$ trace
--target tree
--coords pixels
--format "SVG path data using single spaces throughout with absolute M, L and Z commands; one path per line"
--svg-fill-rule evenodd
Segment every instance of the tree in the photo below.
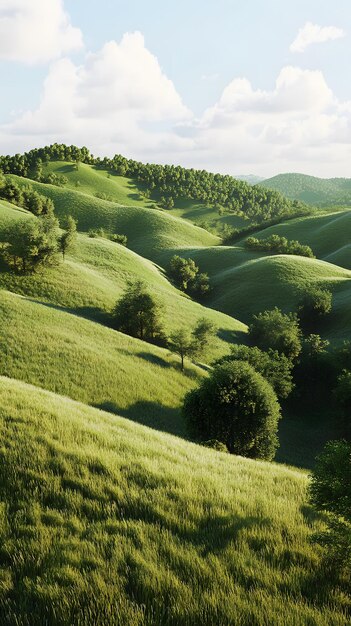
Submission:
M 159 343 L 165 343 L 165 337 L 162 329 L 160 307 L 156 301 L 148 291 L 145 284 L 140 280 L 135 282 L 128 282 L 127 286 L 121 298 L 117 303 L 112 314 L 112 319 L 115 327 L 120 331 L 143 340 Z
M 58 220 L 52 215 L 48 215 L 32 219 L 26 219 L 17 221 L 6 228 L 3 234 L 4 243 L 3 248 L 3 255 L 5 260 L 9 266 L 18 271 L 25 273 L 29 271 L 33 271 L 43 265 L 50 265 L 55 261 L 58 248 Z
M 328 340 L 324 340 L 317 334 L 311 334 L 304 338 L 303 346 L 303 350 L 305 354 L 306 354 L 308 358 L 313 358 L 324 353 L 328 347 L 330 343 Z
M 292 373 L 293 363 L 284 355 L 275 350 L 270 349 L 266 352 L 256 347 L 251 347 L 243 345 L 235 345 L 231 347 L 231 353 L 221 358 L 216 364 L 220 364 L 225 362 L 244 361 L 248 363 L 270 383 L 279 399 L 286 399 L 289 395 L 294 387 Z
M 184 399 L 183 411 L 191 436 L 199 440 L 208 440 L 215 439 L 226 445 L 229 452 L 252 458 L 272 460 L 278 445 L 277 432 L 278 421 L 280 417 L 280 407 L 273 389 L 269 383 L 247 363 L 239 361 L 230 363 L 225 363 L 215 368 L 209 377 L 204 379 L 199 388 L 189 392 Z
M 252 321 L 249 327 L 249 339 L 251 343 L 266 351 L 270 349 L 276 350 L 280 353 L 285 354 L 289 359 L 293 361 L 299 356 L 302 347 L 301 340 L 301 331 L 299 327 L 297 316 L 292 313 L 285 314 L 276 307 L 272 310 L 263 312 L 253 316 Z
M 209 278 L 207 273 L 198 273 L 195 277 L 190 283 L 189 288 L 190 293 L 196 297 L 201 298 L 205 297 L 209 293 L 210 289 L 210 285 Z
M 299 316 L 302 326 L 307 330 L 314 330 L 316 325 L 326 316 L 332 311 L 332 293 L 328 290 L 320 288 L 312 288 L 307 292 L 305 293 L 299 305 Z
M 169 344 L 171 351 L 179 355 L 181 359 L 181 368 L 184 372 L 184 361 L 185 357 L 191 357 L 195 351 L 195 347 L 193 337 L 191 337 L 190 333 L 183 328 L 180 328 L 172 333 L 170 336 Z
M 197 322 L 192 332 L 193 342 L 193 353 L 197 356 L 201 356 L 205 350 L 209 343 L 216 333 L 217 330 L 214 324 L 209 320 L 205 318 L 200 318 Z
M 72 250 L 77 240 L 77 223 L 71 216 L 67 216 L 67 221 L 66 228 L 62 234 L 59 240 L 59 247 L 62 254 L 63 260 L 65 260 L 65 256 L 68 251 Z
M 186 291 L 188 288 L 189 283 L 193 281 L 198 273 L 199 269 L 195 264 L 194 260 L 190 259 L 186 259 L 181 257 L 175 254 L 171 259 L 170 264 L 170 268 L 169 272 L 171 277 L 174 281 L 178 287 Z
M 312 474 L 310 489 L 310 501 L 318 509 L 329 513 L 327 520 L 327 530 L 316 535 L 315 539 L 327 548 L 325 562 L 338 576 L 343 573 L 346 577 L 349 585 L 351 581 L 351 444 L 344 441 L 332 441 L 327 443 L 322 453 L 317 457 L 315 467 Z

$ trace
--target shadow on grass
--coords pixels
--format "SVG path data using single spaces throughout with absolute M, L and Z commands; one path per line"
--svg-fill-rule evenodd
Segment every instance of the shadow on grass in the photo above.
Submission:
M 247 335 L 245 332 L 241 331 L 234 331 L 226 329 L 219 328 L 217 332 L 217 336 L 222 340 L 226 342 L 232 344 L 237 343 L 244 344 L 242 343 L 247 343 Z
M 139 358 L 143 359 L 146 361 L 164 368 L 172 368 L 174 364 L 172 364 L 161 357 L 160 357 L 156 355 L 145 352 L 141 352 L 134 355 Z
M 28 296 L 27 299 L 31 301 L 52 309 L 64 312 L 99 323 L 100 324 L 107 327 L 112 328 L 111 324 L 110 315 L 105 311 L 97 307 L 89 306 L 73 308 L 65 307 L 61 305 L 57 305 L 39 300 Z
M 124 417 L 134 422 L 138 423 L 156 430 L 164 432 L 184 438 L 188 438 L 184 419 L 179 408 L 168 407 L 151 401 L 139 401 L 127 408 L 121 407 L 110 401 L 107 401 L 102 403 L 93 405 L 94 407 L 110 413 Z

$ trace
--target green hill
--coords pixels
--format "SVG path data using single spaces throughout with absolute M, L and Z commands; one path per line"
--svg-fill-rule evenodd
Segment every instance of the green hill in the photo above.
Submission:
M 0 621 L 5 626 L 16 624 L 70 626 L 74 624 L 101 626 L 186 626 L 194 625 L 282 626 L 287 625 L 344 626 L 347 618 L 343 611 L 345 599 L 341 591 L 322 587 L 320 583 L 320 554 L 310 541 L 311 532 L 318 527 L 318 520 L 305 504 L 307 478 L 300 472 L 273 464 L 252 461 L 215 452 L 145 428 L 120 418 L 7 378 L 1 378 L 0 411 L 1 438 L 0 489 Z
M 74 251 L 63 264 L 29 275 L 16 274 L 6 270 L 6 266 L 0 264 L 0 287 L 44 302 L 63 307 L 74 313 L 108 324 L 111 310 L 125 288 L 129 280 L 139 279 L 150 285 L 162 308 L 165 329 L 168 333 L 180 326 L 190 325 L 194 326 L 199 318 L 205 317 L 211 320 L 218 329 L 218 336 L 212 343 L 204 358 L 207 363 L 228 351 L 227 341 L 239 340 L 246 331 L 245 325 L 229 316 L 203 306 L 195 302 L 171 285 L 160 269 L 151 262 L 122 246 L 103 238 L 90 238 L 81 233 Z M 23 218 L 24 214 L 8 205 L 5 212 L 0 205 L 0 240 L 2 228 L 11 219 Z M 32 214 L 26 213 L 30 219 Z
M 300 201 L 319 206 L 351 206 L 351 179 L 345 178 L 336 178 L 326 179 L 295 173 L 287 173 L 278 175 L 260 182 L 259 185 L 279 192 L 291 199 Z
M 156 347 L 58 309 L 51 305 L 47 306 L 23 297 L 0 290 L 0 373 L 38 386 L 95 406 L 100 406 L 159 429 L 186 436 L 180 409 L 185 392 L 194 386 L 203 374 L 203 370 L 188 363 L 184 375 L 180 370 L 178 360 L 166 350 Z

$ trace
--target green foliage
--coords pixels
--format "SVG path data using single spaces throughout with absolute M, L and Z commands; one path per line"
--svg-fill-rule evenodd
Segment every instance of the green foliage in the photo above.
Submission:
M 311 334 L 304 338 L 303 343 L 303 351 L 310 359 L 325 353 L 327 349 L 330 344 L 331 343 L 327 340 L 322 339 L 320 335 L 316 334 Z
M 194 355 L 195 349 L 194 340 L 190 333 L 185 328 L 181 328 L 172 332 L 169 339 L 169 346 L 172 352 L 180 356 L 181 362 L 181 368 L 184 372 L 184 360 L 186 357 L 190 358 Z
M 175 254 L 171 259 L 170 262 L 169 274 L 171 278 L 179 288 L 191 294 L 200 298 L 205 296 L 210 292 L 209 276 L 205 273 L 199 273 L 199 268 L 193 259 L 189 258 L 183 258 Z
M 270 384 L 246 362 L 237 361 L 230 363 L 225 363 L 215 368 L 208 378 L 204 379 L 199 388 L 189 392 L 185 398 L 183 410 L 190 434 L 199 440 L 216 439 L 225 444 L 231 453 L 249 457 L 269 460 L 273 458 L 278 445 L 277 434 L 278 421 L 280 417 L 280 408 L 275 394 Z
M 266 352 L 258 348 L 235 344 L 231 348 L 231 353 L 223 357 L 216 362 L 217 365 L 227 362 L 244 361 L 248 363 L 271 384 L 279 399 L 286 399 L 294 387 L 292 373 L 293 363 L 284 355 L 275 350 L 270 349 Z
M 315 468 L 312 475 L 310 490 L 310 497 L 312 504 L 320 510 L 331 513 L 327 519 L 327 530 L 319 533 L 315 536 L 315 540 L 327 548 L 325 563 L 332 574 L 339 578 L 343 577 L 347 587 L 347 591 L 351 601 L 351 443 L 344 441 L 332 441 L 327 444 L 324 450 L 317 458 Z
M 332 312 L 332 294 L 329 290 L 316 287 L 314 288 L 310 288 L 304 295 L 299 304 L 299 316 L 301 323 L 305 329 L 314 329 L 320 320 Z
M 304 256 L 310 258 L 316 258 L 312 250 L 309 246 L 300 244 L 298 241 L 292 240 L 290 241 L 286 238 L 272 233 L 271 237 L 259 239 L 252 237 L 247 238 L 244 246 L 250 250 L 254 250 L 272 252 L 278 254 L 287 254 Z
M 217 330 L 214 323 L 210 320 L 206 318 L 200 318 L 197 322 L 192 332 L 193 341 L 194 345 L 194 354 L 197 356 L 203 356 L 207 348 L 209 343 L 214 336 L 216 334 Z
M 113 312 L 112 318 L 114 326 L 120 331 L 140 339 L 164 345 L 166 341 L 162 327 L 160 306 L 149 292 L 142 281 L 129 282 L 125 292 L 117 303 Z
M 53 201 L 45 196 L 40 194 L 31 187 L 28 186 L 21 188 L 14 182 L 9 179 L 0 179 L 0 197 L 5 199 L 17 205 L 26 209 L 35 215 L 48 215 L 54 212 L 54 205 Z
M 127 245 L 128 240 L 126 235 L 123 234 L 113 233 L 110 238 L 113 242 L 117 243 L 126 247 Z
M 88 236 L 91 238 L 96 238 L 100 237 L 102 238 L 106 236 L 105 232 L 103 228 L 99 228 L 97 229 L 90 229 L 88 232 Z
M 272 310 L 263 312 L 253 316 L 252 321 L 249 327 L 249 339 L 251 343 L 266 351 L 270 349 L 276 350 L 280 353 L 284 354 L 289 360 L 295 360 L 299 355 L 302 349 L 301 338 L 301 333 L 298 322 L 297 316 L 293 313 L 285 314 L 276 307 Z
M 64 261 L 66 253 L 72 251 L 77 241 L 77 224 L 75 220 L 70 216 L 68 216 L 65 229 L 59 239 L 59 247 L 63 257 Z
M 201 445 L 205 447 L 210 448 L 219 452 L 223 452 L 228 453 L 228 450 L 226 445 L 219 441 L 215 439 L 211 439 L 211 440 L 201 442 Z
M 137 181 L 145 188 L 151 190 L 159 196 L 164 207 L 170 210 L 174 205 L 174 198 L 188 199 L 210 204 L 213 208 L 220 206 L 227 212 L 238 215 L 242 215 L 262 221 L 276 217 L 280 218 L 287 215 L 297 213 L 304 205 L 300 202 L 291 202 L 275 191 L 258 186 L 251 186 L 245 182 L 237 180 L 230 176 L 223 176 L 219 174 L 212 174 L 202 170 L 187 169 L 177 166 L 146 164 L 127 159 L 120 155 L 115 155 L 112 159 L 106 158 L 93 158 L 87 149 L 59 144 L 55 144 L 43 148 L 33 150 L 22 155 L 0 157 L 0 168 L 3 172 L 24 176 L 36 176 L 35 171 L 41 159 L 44 162 L 56 160 L 73 162 L 78 160 L 82 163 L 92 164 L 97 168 L 102 168 L 121 176 L 127 176 Z M 41 180 L 41 175 L 35 179 Z
M 2 235 L 3 241 L 2 255 L 7 264 L 16 271 L 20 271 L 24 273 L 33 271 L 42 266 L 49 265 L 55 262 L 58 249 L 58 221 L 52 214 L 34 219 L 24 219 L 11 224 L 6 228 Z

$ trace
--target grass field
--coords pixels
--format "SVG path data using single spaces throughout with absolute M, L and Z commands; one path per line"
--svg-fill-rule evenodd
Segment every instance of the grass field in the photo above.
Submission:
M 0 611 L 1 623 L 60 626 L 87 624 L 98 626 L 191 626 L 195 624 L 237 626 L 345 626 L 347 619 L 343 591 L 321 583 L 319 551 L 309 541 L 312 531 L 319 526 L 318 518 L 305 504 L 307 480 L 303 473 L 273 464 L 252 461 L 201 448 L 164 434 L 159 434 L 125 420 L 6 378 L 1 378 L 0 411 L 1 442 L 0 521 Z

